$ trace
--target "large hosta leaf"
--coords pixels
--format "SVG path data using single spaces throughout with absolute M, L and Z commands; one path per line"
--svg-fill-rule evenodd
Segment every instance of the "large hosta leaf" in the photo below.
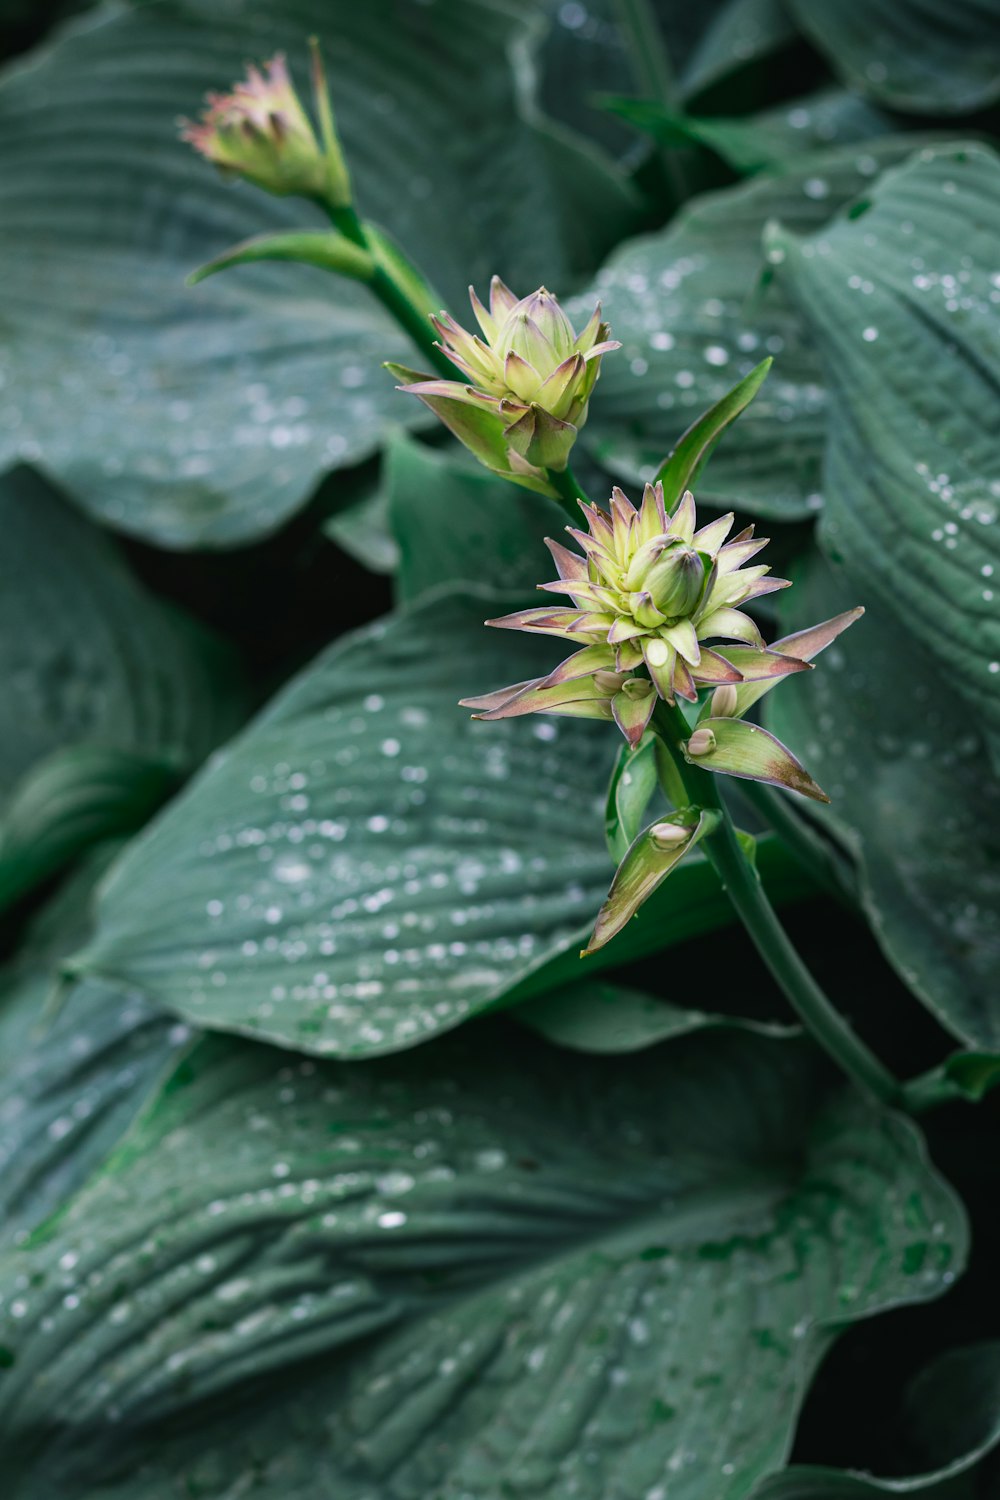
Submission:
M 191 291 L 182 282 L 192 268 L 252 233 L 320 221 L 307 206 L 226 183 L 177 136 L 177 116 L 196 114 L 204 94 L 239 77 L 247 58 L 284 50 L 300 79 L 310 33 L 320 34 L 328 57 L 339 121 L 363 210 L 389 228 L 424 265 L 444 297 L 456 299 L 496 269 L 520 288 L 587 272 L 623 227 L 624 187 L 597 159 L 527 120 L 507 48 L 526 37 L 525 23 L 499 5 L 463 0 L 393 4 L 390 25 L 383 8 L 338 1 L 166 0 L 85 20 L 8 76 L 0 92 L 0 251 L 6 402 L 0 415 L 0 455 L 38 457 L 90 510 L 116 526 L 168 546 L 229 545 L 268 533 L 303 502 L 322 471 L 359 460 L 376 449 L 386 424 L 416 419 L 380 367 L 385 358 L 414 358 L 407 342 L 364 290 L 312 269 L 284 264 L 241 268 Z M 510 214 L 503 184 L 517 183 L 518 214 Z
M 813 1054 L 802 1045 L 721 1031 L 620 1061 L 574 1059 L 536 1043 L 483 1033 L 365 1067 L 284 1062 L 268 1049 L 215 1042 L 194 1055 L 103 1176 L 35 1246 L 2 1264 L 9 1369 L 0 1376 L 0 1421 L 11 1500 L 87 1500 L 96 1492 L 123 1496 L 297 1494 L 352 1500 L 443 1495 L 621 1500 L 660 1491 L 674 1500 L 734 1500 L 785 1454 L 801 1391 L 837 1326 L 885 1307 L 938 1294 L 963 1264 L 964 1213 L 925 1160 L 916 1127 L 822 1084 Z M 265 1384 L 270 1412 L 253 1405 L 254 1379 Z
M 606 727 L 552 719 L 476 723 L 457 698 L 537 673 L 552 662 L 552 642 L 483 628 L 484 615 L 502 613 L 503 599 L 485 595 L 439 596 L 342 640 L 316 659 L 127 853 L 102 891 L 97 935 L 79 961 L 78 970 L 135 985 L 165 1005 L 210 1025 L 250 1031 L 305 1050 L 358 1055 L 412 1045 L 493 1003 L 523 974 L 545 959 L 598 910 L 612 872 L 603 841 L 602 800 L 615 745 Z
M 583 437 L 595 456 L 622 476 L 650 478 L 685 428 L 769 353 L 776 365 L 765 387 L 714 458 L 706 476 L 705 495 L 766 516 L 801 517 L 820 506 L 819 482 L 826 413 L 825 373 L 810 328 L 779 288 L 760 289 L 764 261 L 760 235 L 767 221 L 778 218 L 804 234 L 824 224 L 832 212 L 866 188 L 882 166 L 913 150 L 913 138 L 887 137 L 862 147 L 837 149 L 807 157 L 781 176 L 758 180 L 694 201 L 667 231 L 634 241 L 616 252 L 577 311 L 597 294 L 623 350 L 605 360 Z
M 771 252 L 815 333 L 835 398 L 823 489 L 830 499 L 821 534 L 826 550 L 845 561 L 863 592 L 881 599 L 914 636 L 917 682 L 925 661 L 932 660 L 966 701 L 967 711 L 952 712 L 953 733 L 960 739 L 981 718 L 996 761 L 1000 761 L 1000 611 L 994 593 L 994 572 L 1000 569 L 1000 347 L 997 340 L 1000 297 L 997 245 L 1000 234 L 1000 158 L 981 147 L 950 147 L 925 151 L 877 185 L 867 212 L 842 219 L 805 243 L 776 230 Z
M 22 467 L 0 477 L 0 517 L 5 541 L 0 556 L 0 675 L 4 730 L 0 738 L 0 904 L 53 871 L 92 840 L 140 824 L 179 775 L 191 769 L 240 721 L 242 704 L 235 660 L 213 638 L 142 589 L 128 572 L 111 542 L 77 514 L 41 477 Z
M 88 908 L 94 880 L 107 863 L 108 854 L 98 851 L 37 920 L 19 954 L 0 974 L 0 1241 L 19 1240 L 82 1183 L 118 1141 L 174 1055 L 191 1037 L 187 1027 L 153 1008 L 144 998 L 99 982 L 84 982 L 53 1003 L 57 960 L 86 935 Z
M 860 862 L 862 897 L 882 948 L 903 978 L 954 1035 L 973 1045 L 1000 1048 L 1000 1003 L 995 980 L 1000 969 L 1000 794 L 981 735 L 957 708 L 948 683 L 885 610 L 871 607 L 863 620 L 824 654 L 819 669 L 769 695 L 767 723 L 783 741 L 795 746 L 832 798 L 832 805 L 813 812 L 845 837 Z M 864 595 L 855 576 L 832 575 L 821 559 L 814 556 L 788 592 L 784 622 L 790 630 L 831 615 Z
M 1000 14 L 993 0 L 951 0 L 942 8 L 921 0 L 823 0 L 787 0 L 793 15 L 813 41 L 824 51 L 844 81 L 894 109 L 925 114 L 951 114 L 976 110 L 1000 98 Z

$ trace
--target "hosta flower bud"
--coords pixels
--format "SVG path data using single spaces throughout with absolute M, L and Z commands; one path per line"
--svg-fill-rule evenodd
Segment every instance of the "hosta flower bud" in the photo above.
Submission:
M 658 849 L 671 849 L 688 842 L 691 837 L 692 829 L 675 823 L 662 822 L 652 826 L 649 831 L 649 835 L 652 842 Z
M 704 562 L 696 551 L 681 545 L 664 551 L 646 573 L 644 587 L 651 597 L 654 605 L 667 618 L 682 618 L 690 615 L 698 604 L 705 578 Z
M 251 65 L 245 81 L 235 84 L 230 94 L 209 94 L 208 107 L 199 124 L 183 120 L 182 138 L 221 169 L 243 176 L 265 190 L 278 195 L 296 195 L 316 199 L 328 207 L 345 207 L 351 200 L 349 177 L 333 127 L 332 111 L 318 50 L 313 46 L 313 88 L 322 144 L 293 86 L 282 54 L 264 64 L 264 73 Z
M 739 696 L 735 686 L 731 684 L 724 684 L 714 690 L 711 699 L 711 706 L 710 710 L 713 717 L 730 717 L 736 715 L 739 709 Z
M 687 752 L 691 757 L 698 758 L 709 755 L 716 749 L 716 737 L 712 730 L 707 728 L 699 728 L 691 736 L 687 743 Z
M 389 367 L 403 379 L 401 388 L 423 400 L 487 467 L 527 485 L 553 494 L 543 471 L 565 469 L 580 426 L 584 423 L 603 354 L 621 346 L 610 339 L 598 307 L 582 332 L 578 335 L 556 299 L 544 287 L 519 301 L 497 276 L 493 278 L 488 311 L 470 288 L 470 299 L 482 336 L 470 333 L 445 314 L 432 320 L 441 340 L 439 346 L 468 383 L 432 379 L 398 366 Z

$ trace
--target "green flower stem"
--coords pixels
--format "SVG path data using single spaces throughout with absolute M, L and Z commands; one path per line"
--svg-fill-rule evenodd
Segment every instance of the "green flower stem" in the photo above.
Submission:
M 587 494 L 574 475 L 572 469 L 567 466 L 563 471 L 548 470 L 548 480 L 557 491 L 557 499 L 574 526 L 579 526 L 581 519 L 579 500 L 587 501 Z
M 714 809 L 722 815 L 714 831 L 706 836 L 703 845 L 733 905 L 766 965 L 812 1036 L 857 1085 L 884 1104 L 892 1106 L 902 1103 L 902 1086 L 840 1016 L 797 954 L 768 900 L 754 868 L 741 849 L 733 824 L 710 772 L 686 764 L 679 746 L 691 733 L 679 709 L 660 702 L 654 712 L 653 725 L 671 753 L 692 805 Z
M 395 274 L 390 262 L 380 256 L 363 222 L 352 205 L 336 207 L 326 206 L 335 227 L 349 240 L 371 254 L 375 262 L 375 271 L 366 284 L 438 373 L 448 379 L 459 379 L 459 373 L 437 345 L 435 332 L 429 321 L 428 309 L 414 300 L 410 288 L 423 280 L 413 265 L 404 261 L 409 276 Z M 403 261 L 401 251 L 398 258 Z

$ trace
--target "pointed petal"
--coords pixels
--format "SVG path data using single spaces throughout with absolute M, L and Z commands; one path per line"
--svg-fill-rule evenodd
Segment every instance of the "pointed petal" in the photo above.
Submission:
M 545 538 L 545 544 L 550 552 L 560 577 L 566 580 L 581 581 L 588 581 L 588 572 L 586 559 L 571 551 L 555 540 L 550 538 Z
M 714 655 L 732 665 L 744 682 L 754 683 L 776 679 L 799 672 L 811 670 L 810 664 L 795 657 L 786 656 L 771 649 L 764 649 L 748 646 L 724 646 L 718 648 Z
M 662 485 L 645 484 L 635 539 L 638 545 L 643 545 L 666 533 L 667 525 L 662 499 Z
M 513 350 L 505 356 L 504 367 L 504 378 L 507 389 L 526 404 L 537 401 L 542 384 L 542 378 L 534 367 Z
M 630 672 L 643 663 L 643 652 L 640 644 L 633 640 L 629 640 L 616 645 L 616 667 L 618 671 Z
M 693 496 L 690 490 L 685 490 L 675 510 L 669 519 L 667 528 L 671 535 L 678 536 L 689 544 L 693 541 L 696 519 L 696 512 Z
M 592 674 L 597 671 L 616 671 L 614 648 L 602 643 L 586 646 L 569 657 L 541 681 L 546 686 L 555 686 L 561 683 L 574 681 Z
M 506 429 L 506 439 L 510 447 L 534 466 L 559 470 L 565 468 L 569 453 L 577 436 L 577 429 L 571 424 L 557 419 L 536 405 L 532 405 L 524 416 Z
M 564 636 L 570 634 L 570 628 L 575 626 L 581 617 L 578 611 L 571 608 L 558 609 L 546 607 L 537 607 L 523 610 L 500 617 L 486 620 L 485 624 L 492 627 L 531 631 L 551 635 Z
M 523 681 L 485 694 L 459 699 L 459 706 L 480 710 L 491 710 L 497 708 L 519 696 L 526 690 L 535 685 L 536 680 Z
M 723 574 L 732 573 L 755 556 L 768 545 L 770 538 L 747 537 L 745 533 L 741 533 L 741 539 L 736 539 L 721 548 L 718 557 L 719 571 Z M 752 532 L 752 527 L 747 529 Z
M 575 342 L 575 347 L 578 352 L 585 353 L 593 347 L 602 337 L 602 322 L 601 306 L 599 302 L 584 328 L 577 336 Z
M 517 306 L 518 300 L 497 274 L 491 279 L 490 292 L 490 313 L 498 325 L 503 323 L 511 311 Z
M 446 381 L 428 381 L 399 387 L 410 394 L 416 395 L 475 456 L 488 467 L 502 471 L 509 468 L 504 423 L 495 410 L 484 404 L 481 396 L 466 386 Z
M 695 532 L 692 541 L 696 550 L 703 551 L 714 556 L 722 546 L 732 526 L 734 519 L 734 513 L 730 512 L 709 523 Z
M 700 659 L 700 649 L 697 632 L 691 620 L 682 620 L 672 626 L 662 626 L 659 632 L 662 638 L 670 643 L 684 660 L 693 666 L 698 666 Z
M 628 850 L 617 871 L 606 899 L 598 915 L 593 933 L 584 954 L 594 953 L 621 930 L 672 871 L 687 852 L 708 830 L 715 819 L 701 812 L 694 822 L 694 810 L 688 809 L 683 813 L 673 814 L 650 825 L 640 833 Z
M 566 418 L 574 393 L 574 388 L 578 382 L 584 368 L 582 356 L 574 354 L 562 362 L 540 385 L 536 399 L 547 411 L 560 418 Z
M 736 684 L 742 680 L 742 675 L 739 669 L 734 665 L 720 652 L 714 651 L 706 647 L 702 647 L 699 664 L 694 669 L 692 674 L 695 681 L 700 684 L 711 684 L 715 685 L 727 683 Z
M 691 672 L 685 662 L 678 658 L 674 669 L 673 687 L 675 695 L 679 696 L 690 702 L 698 702 L 698 690 Z
M 578 709 L 577 716 L 611 718 L 610 694 L 591 676 L 575 680 L 553 684 L 541 679 L 529 683 L 518 693 L 495 706 L 476 714 L 477 718 L 488 720 L 519 716 L 535 712 L 569 711 L 575 705 L 586 705 L 592 708 L 600 700 L 605 710 L 595 714 Z
M 487 342 L 493 342 L 499 330 L 497 323 L 491 312 L 488 311 L 480 300 L 473 286 L 471 284 L 468 289 L 471 305 L 476 319 Z
M 713 637 L 746 641 L 750 644 L 763 648 L 764 642 L 757 626 L 750 617 L 734 609 L 728 608 L 721 608 L 711 612 L 698 622 L 698 634 L 701 639 Z
M 657 695 L 652 683 L 631 678 L 611 700 L 613 718 L 632 749 L 636 748 L 650 721 L 657 699 Z
M 709 731 L 715 743 L 708 753 L 694 757 L 684 750 L 689 763 L 714 772 L 764 782 L 795 791 L 821 802 L 829 802 L 827 796 L 787 748 L 765 729 L 737 718 L 711 717 L 699 723 L 698 732 Z
M 863 608 L 858 607 L 772 643 L 770 651 L 786 658 L 809 662 L 863 615 Z M 771 677 L 764 681 L 754 682 L 749 681 L 737 689 L 739 704 L 737 712 L 741 716 L 779 681 L 781 677 Z
M 647 637 L 642 640 L 643 656 L 647 669 L 660 697 L 673 704 L 673 680 L 676 661 L 676 650 L 658 636 Z
M 618 616 L 610 630 L 608 636 L 609 644 L 617 645 L 646 634 L 646 628 L 638 624 L 628 616 Z
M 581 356 L 588 363 L 603 356 L 606 353 L 616 351 L 622 347 L 621 342 L 616 340 L 606 340 L 593 346 Z

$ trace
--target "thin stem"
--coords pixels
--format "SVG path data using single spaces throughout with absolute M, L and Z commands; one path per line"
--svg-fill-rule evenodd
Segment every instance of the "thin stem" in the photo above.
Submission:
M 352 205 L 334 207 L 327 205 L 332 222 L 345 237 L 369 252 L 375 263 L 375 270 L 367 284 L 386 309 L 440 375 L 453 380 L 459 378 L 456 368 L 437 346 L 435 334 L 426 309 L 414 301 L 402 276 L 394 275 L 391 263 L 379 254 L 379 249 Z M 419 272 L 406 261 L 410 282 L 417 285 L 421 280 Z M 401 261 L 403 253 L 396 251 Z
M 756 873 L 739 844 L 732 821 L 720 797 L 712 773 L 688 765 L 678 746 L 690 733 L 680 710 L 661 702 L 654 713 L 653 725 L 671 752 L 692 804 L 715 809 L 722 815 L 714 831 L 705 837 L 704 847 L 730 899 L 760 955 L 809 1032 L 856 1084 L 886 1105 L 901 1103 L 902 1086 L 838 1013 L 797 954 L 769 902 Z
M 648 0 L 618 0 L 618 12 L 638 87 L 644 96 L 675 112 L 681 108 L 676 81 L 662 32 Z M 675 150 L 663 144 L 658 151 L 671 189 L 679 206 L 689 196 L 684 170 Z
M 575 477 L 571 468 L 567 466 L 563 471 L 548 470 L 548 478 L 558 493 L 557 498 L 573 525 L 579 525 L 581 519 L 579 502 L 588 503 L 586 492 Z

